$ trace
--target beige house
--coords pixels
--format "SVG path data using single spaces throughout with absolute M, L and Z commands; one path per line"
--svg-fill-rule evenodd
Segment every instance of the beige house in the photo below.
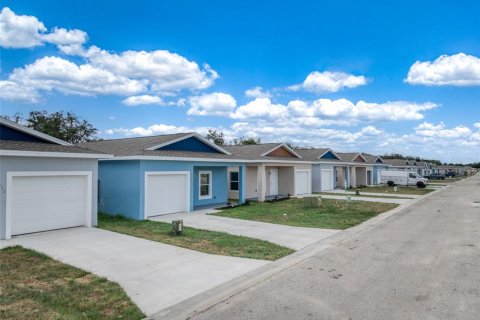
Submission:
M 266 143 L 266 144 L 231 146 L 223 147 L 234 156 L 246 160 L 246 164 L 244 177 L 245 185 L 245 198 L 262 202 L 269 199 L 310 194 L 312 189 L 312 163 L 303 159 L 300 155 L 285 144 L 273 143 Z M 228 170 L 228 197 L 231 199 L 238 199 L 239 193 L 237 186 L 236 180 L 239 176 L 239 167 L 230 167 Z
M 343 166 L 336 166 L 337 186 L 344 188 L 345 186 L 349 187 L 353 187 L 364 186 L 373 184 L 373 165 L 360 153 L 337 153 L 343 161 L 349 163 Z

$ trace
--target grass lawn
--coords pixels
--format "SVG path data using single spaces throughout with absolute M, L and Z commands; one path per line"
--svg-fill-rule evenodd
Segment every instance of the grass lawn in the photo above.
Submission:
M 392 196 L 386 195 L 366 195 L 361 193 L 363 192 L 360 192 L 360 196 L 363 197 L 379 198 L 394 199 L 413 199 L 406 196 L 408 196 L 409 195 L 405 195 L 405 197 Z M 344 196 L 350 196 L 354 197 L 357 195 L 353 194 L 338 193 L 332 192 L 321 192 L 319 193 L 314 193 L 316 194 L 321 195 L 325 195 Z M 374 200 L 373 198 L 372 201 Z
M 249 220 L 287 225 L 303 227 L 309 227 L 333 229 L 345 229 L 354 226 L 379 214 L 399 206 L 396 204 L 391 204 L 374 202 L 358 201 L 352 201 L 346 206 L 345 200 L 322 199 L 322 208 L 303 208 L 303 199 L 290 199 L 271 203 L 267 202 L 260 203 L 256 202 L 252 202 L 248 205 L 241 206 L 216 213 L 213 215 Z
M 171 234 L 171 224 L 167 223 L 145 220 L 141 221 L 129 219 L 121 216 L 113 216 L 101 214 L 99 216 L 98 227 L 104 229 L 141 238 L 173 245 L 206 253 L 247 258 L 267 260 L 276 260 L 294 252 L 294 250 L 262 240 L 220 232 L 197 229 L 184 226 L 183 235 L 175 236 Z
M 52 259 L 42 254 L 17 246 L 0 250 L 0 319 L 141 319 L 145 317 L 140 309 L 132 302 L 119 285 L 108 280 Z
M 384 186 L 377 186 L 373 187 L 367 187 L 359 188 L 360 192 L 360 193 L 365 192 L 379 193 L 386 194 L 390 193 L 395 194 L 403 194 L 422 195 L 427 194 L 433 191 L 435 190 L 433 190 L 424 188 L 410 187 L 404 187 L 400 186 L 396 187 L 398 188 L 397 192 L 394 191 L 394 187 Z M 348 189 L 348 191 L 355 191 L 355 189 Z

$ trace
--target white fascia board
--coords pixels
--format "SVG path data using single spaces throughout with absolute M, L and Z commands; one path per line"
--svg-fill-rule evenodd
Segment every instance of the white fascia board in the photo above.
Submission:
M 27 151 L 17 150 L 0 150 L 0 156 L 9 156 L 32 157 L 40 157 L 63 158 L 81 158 L 102 159 L 106 159 L 113 158 L 113 155 L 105 154 L 100 154 L 78 153 L 54 152 Z

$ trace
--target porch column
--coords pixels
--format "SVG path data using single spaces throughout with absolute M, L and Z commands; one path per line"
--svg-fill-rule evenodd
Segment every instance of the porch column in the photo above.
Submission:
M 265 164 L 261 163 L 263 164 L 258 165 L 257 174 L 257 193 L 258 201 L 261 202 L 265 201 L 266 185 L 266 179 Z
M 349 167 L 347 166 L 343 168 L 344 172 L 344 189 L 347 189 L 350 185 L 350 180 Z
M 246 169 L 245 165 L 241 165 L 240 167 L 239 165 L 239 187 L 238 185 L 239 193 L 239 203 L 242 204 L 245 202 L 245 197 L 246 191 L 245 193 L 246 183 Z

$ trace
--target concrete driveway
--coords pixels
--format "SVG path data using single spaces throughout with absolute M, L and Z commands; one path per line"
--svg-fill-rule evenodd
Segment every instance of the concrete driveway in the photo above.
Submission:
M 212 255 L 198 252 L 95 228 L 74 228 L 15 237 L 7 241 L 0 241 L 0 248 L 12 245 L 19 245 L 45 254 L 63 262 L 107 278 L 120 284 L 133 301 L 148 315 L 152 314 L 164 308 L 177 303 L 268 263 L 267 261 Z
M 187 213 L 182 213 L 151 217 L 150 220 L 156 221 L 169 222 L 180 219 L 184 221 L 184 225 L 186 226 L 208 230 L 218 231 L 265 240 L 277 244 L 297 250 L 330 236 L 340 231 L 340 230 L 325 229 L 298 227 L 267 223 L 238 219 L 215 216 L 207 214 L 216 210 L 203 210 Z

